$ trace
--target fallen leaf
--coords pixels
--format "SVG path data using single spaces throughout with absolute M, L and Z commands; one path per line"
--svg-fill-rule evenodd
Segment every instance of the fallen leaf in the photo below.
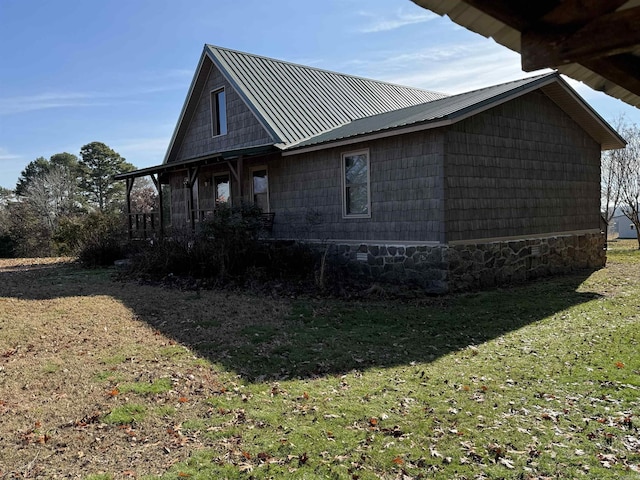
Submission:
M 506 458 L 500 458 L 499 461 L 499 463 L 509 469 L 514 469 L 515 467 L 512 461 Z
M 429 448 L 430 454 L 432 457 L 437 458 L 441 458 L 444 456 L 436 450 L 434 446 L 430 446 Z

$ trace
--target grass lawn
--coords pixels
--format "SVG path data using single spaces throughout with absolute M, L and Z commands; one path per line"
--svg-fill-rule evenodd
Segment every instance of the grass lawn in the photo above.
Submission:
M 401 302 L 381 297 L 355 302 L 308 298 L 276 298 L 217 291 L 181 291 L 114 281 L 111 270 L 81 270 L 64 259 L 0 260 L 0 479 L 29 478 L 143 479 L 280 478 L 319 479 L 449 479 L 640 478 L 640 253 L 632 242 L 612 242 L 607 267 L 592 274 L 565 276 L 506 289 Z

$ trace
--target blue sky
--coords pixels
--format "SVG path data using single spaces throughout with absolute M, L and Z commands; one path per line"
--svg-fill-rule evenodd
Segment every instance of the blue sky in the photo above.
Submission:
M 13 188 L 23 168 L 36 158 L 66 151 L 77 155 L 82 146 L 93 141 L 103 141 L 140 169 L 161 163 L 205 42 L 211 44 L 331 70 L 450 93 L 456 93 L 532 75 L 521 72 L 518 55 L 445 19 L 420 8 L 408 0 L 325 0 L 321 2 L 295 0 L 0 0 L 0 187 Z M 608 121 L 624 113 L 628 120 L 640 124 L 640 111 L 574 81 L 570 84 Z

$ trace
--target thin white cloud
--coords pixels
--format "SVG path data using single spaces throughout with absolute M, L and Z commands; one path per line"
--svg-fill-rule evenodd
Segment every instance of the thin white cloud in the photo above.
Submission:
M 363 33 L 372 33 L 393 30 L 409 25 L 427 22 L 437 17 L 437 15 L 427 11 L 407 12 L 402 9 L 398 9 L 392 17 L 386 16 L 381 16 L 374 13 L 362 11 L 358 12 L 360 16 L 367 17 L 369 21 L 368 25 L 362 27 L 358 30 Z
M 461 43 L 439 47 L 420 48 L 412 51 L 392 52 L 381 52 L 381 57 L 360 59 L 356 62 L 350 62 L 348 69 L 364 76 L 384 80 L 395 83 L 453 94 L 484 87 L 534 75 L 541 72 L 526 73 L 521 70 L 519 55 L 499 46 L 475 43 Z
M 0 161 L 12 161 L 22 159 L 20 158 L 24 158 L 20 155 L 10 153 L 6 148 L 0 147 Z
M 170 138 L 164 137 L 158 137 L 154 138 L 148 138 L 128 139 L 116 142 L 114 148 L 118 151 L 125 151 L 134 153 L 138 153 L 142 152 L 147 153 L 154 153 L 152 154 L 160 153 L 164 154 L 169 144 Z
M 131 78 L 121 79 L 122 83 L 136 85 L 134 88 L 128 87 L 122 90 L 98 92 L 50 92 L 33 95 L 0 98 L 0 115 L 7 115 L 56 108 L 73 108 L 102 107 L 125 103 L 139 103 L 139 96 L 164 92 L 173 90 L 184 89 L 188 88 L 188 78 L 192 77 L 192 72 L 176 69 L 171 69 L 159 74 L 143 73 L 133 82 Z
M 51 92 L 29 96 L 23 96 L 4 98 L 0 98 L 0 115 L 6 115 L 53 108 L 98 106 L 101 104 L 93 100 L 89 94 L 81 93 L 55 93 Z

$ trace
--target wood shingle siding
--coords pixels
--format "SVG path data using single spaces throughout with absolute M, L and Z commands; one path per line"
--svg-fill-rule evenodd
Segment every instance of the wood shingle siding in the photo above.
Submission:
M 591 229 L 597 229 L 599 224 L 599 169 L 600 147 L 594 140 L 557 106 L 542 93 L 534 92 L 484 112 L 454 125 L 446 131 L 445 181 L 446 225 L 447 241 L 488 238 Z
M 216 67 L 212 65 L 209 70 L 208 80 L 199 98 L 197 106 L 191 119 L 175 161 L 182 161 L 221 151 L 267 144 L 274 142 L 267 132 L 262 126 L 237 93 Z M 223 87 L 225 88 L 226 101 L 228 134 L 213 137 L 210 97 L 210 92 Z
M 337 148 L 282 158 L 270 164 L 270 187 L 272 195 L 272 208 L 278 212 L 274 234 L 281 238 L 395 241 L 402 239 L 406 241 L 443 241 L 443 171 L 442 166 L 443 136 L 440 130 L 416 133 L 349 146 L 349 150 L 369 149 L 370 157 L 371 218 L 342 218 L 341 155 L 346 149 Z

